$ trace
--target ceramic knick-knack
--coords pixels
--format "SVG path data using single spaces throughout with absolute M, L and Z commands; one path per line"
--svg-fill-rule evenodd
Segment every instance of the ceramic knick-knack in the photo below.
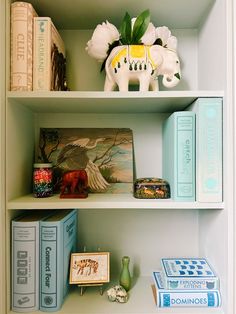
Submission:
M 122 268 L 120 276 L 120 285 L 127 291 L 129 291 L 131 287 L 131 277 L 129 269 L 129 265 L 130 259 L 128 256 L 123 256 L 122 261 Z

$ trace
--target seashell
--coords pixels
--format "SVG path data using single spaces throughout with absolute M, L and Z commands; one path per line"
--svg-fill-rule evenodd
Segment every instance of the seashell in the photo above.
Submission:
M 128 295 L 126 291 L 122 286 L 118 285 L 111 287 L 108 291 L 107 289 L 107 294 L 109 301 L 114 302 L 122 303 L 126 303 L 128 300 Z

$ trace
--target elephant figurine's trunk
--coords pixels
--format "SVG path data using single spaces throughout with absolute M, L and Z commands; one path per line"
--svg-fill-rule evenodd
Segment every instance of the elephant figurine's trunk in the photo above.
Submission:
M 180 73 L 176 73 L 171 77 L 167 75 L 168 74 L 163 75 L 163 79 L 162 82 L 165 87 L 170 88 L 174 87 L 179 83 L 180 79 L 181 78 Z

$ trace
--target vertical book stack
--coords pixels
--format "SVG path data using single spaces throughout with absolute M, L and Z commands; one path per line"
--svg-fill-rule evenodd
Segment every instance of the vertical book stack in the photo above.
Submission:
M 55 311 L 59 310 L 68 291 L 69 285 L 69 271 L 70 257 L 71 253 L 76 251 L 77 221 L 77 210 L 71 210 L 52 211 L 35 211 L 22 216 L 12 221 L 12 310 L 18 312 L 31 312 L 36 310 L 51 311 Z
M 219 307 L 221 304 L 221 298 L 219 288 L 219 280 L 209 263 L 205 258 L 163 258 L 161 261 L 162 270 L 153 272 L 155 297 L 157 306 L 166 308 L 173 307 Z
M 11 54 L 10 87 L 11 91 L 54 91 L 67 90 L 66 75 L 66 60 L 64 43 L 58 31 L 50 17 L 39 17 L 32 4 L 20 1 L 16 1 L 11 4 Z
M 169 116 L 163 125 L 163 178 L 169 182 L 171 191 L 171 198 L 175 201 L 219 202 L 223 201 L 223 182 L 222 178 L 223 174 L 222 163 L 222 105 L 222 98 L 210 97 L 208 98 L 199 98 L 195 101 L 183 111 L 175 112 Z

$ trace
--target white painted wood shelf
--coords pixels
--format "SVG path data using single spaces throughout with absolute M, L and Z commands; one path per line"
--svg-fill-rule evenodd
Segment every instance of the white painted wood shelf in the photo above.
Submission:
M 171 308 L 164 309 L 156 307 L 152 288 L 153 282 L 151 277 L 140 277 L 135 282 L 133 288 L 129 292 L 129 299 L 127 303 L 121 304 L 114 302 L 109 302 L 105 291 L 114 284 L 104 285 L 104 292 L 102 296 L 99 293 L 99 287 L 88 287 L 82 297 L 79 288 L 75 287 L 66 298 L 61 310 L 55 313 L 62 314 L 126 314 L 157 314 L 155 313 L 164 314 L 222 314 L 224 313 L 221 308 Z M 41 311 L 36 311 L 35 314 L 41 314 Z M 9 312 L 12 314 L 16 312 Z
M 224 203 L 210 203 L 188 202 L 176 202 L 170 199 L 163 200 L 149 199 L 138 199 L 134 198 L 132 194 L 104 194 L 89 194 L 88 198 L 84 199 L 60 199 L 59 195 L 55 195 L 51 197 L 45 198 L 35 198 L 31 194 L 14 199 L 8 202 L 8 209 L 54 209 L 78 208 L 81 209 L 117 209 L 121 208 L 130 209 L 188 209 L 224 209 Z
M 161 113 L 170 113 L 179 110 L 183 110 L 190 104 L 199 97 L 223 97 L 223 91 L 180 91 L 138 92 L 125 92 L 83 91 L 70 91 L 68 92 L 8 92 L 7 95 L 8 100 L 14 103 L 23 105 L 29 108 L 36 113 L 70 113 L 74 112 L 83 113 L 152 113 L 156 112 Z

